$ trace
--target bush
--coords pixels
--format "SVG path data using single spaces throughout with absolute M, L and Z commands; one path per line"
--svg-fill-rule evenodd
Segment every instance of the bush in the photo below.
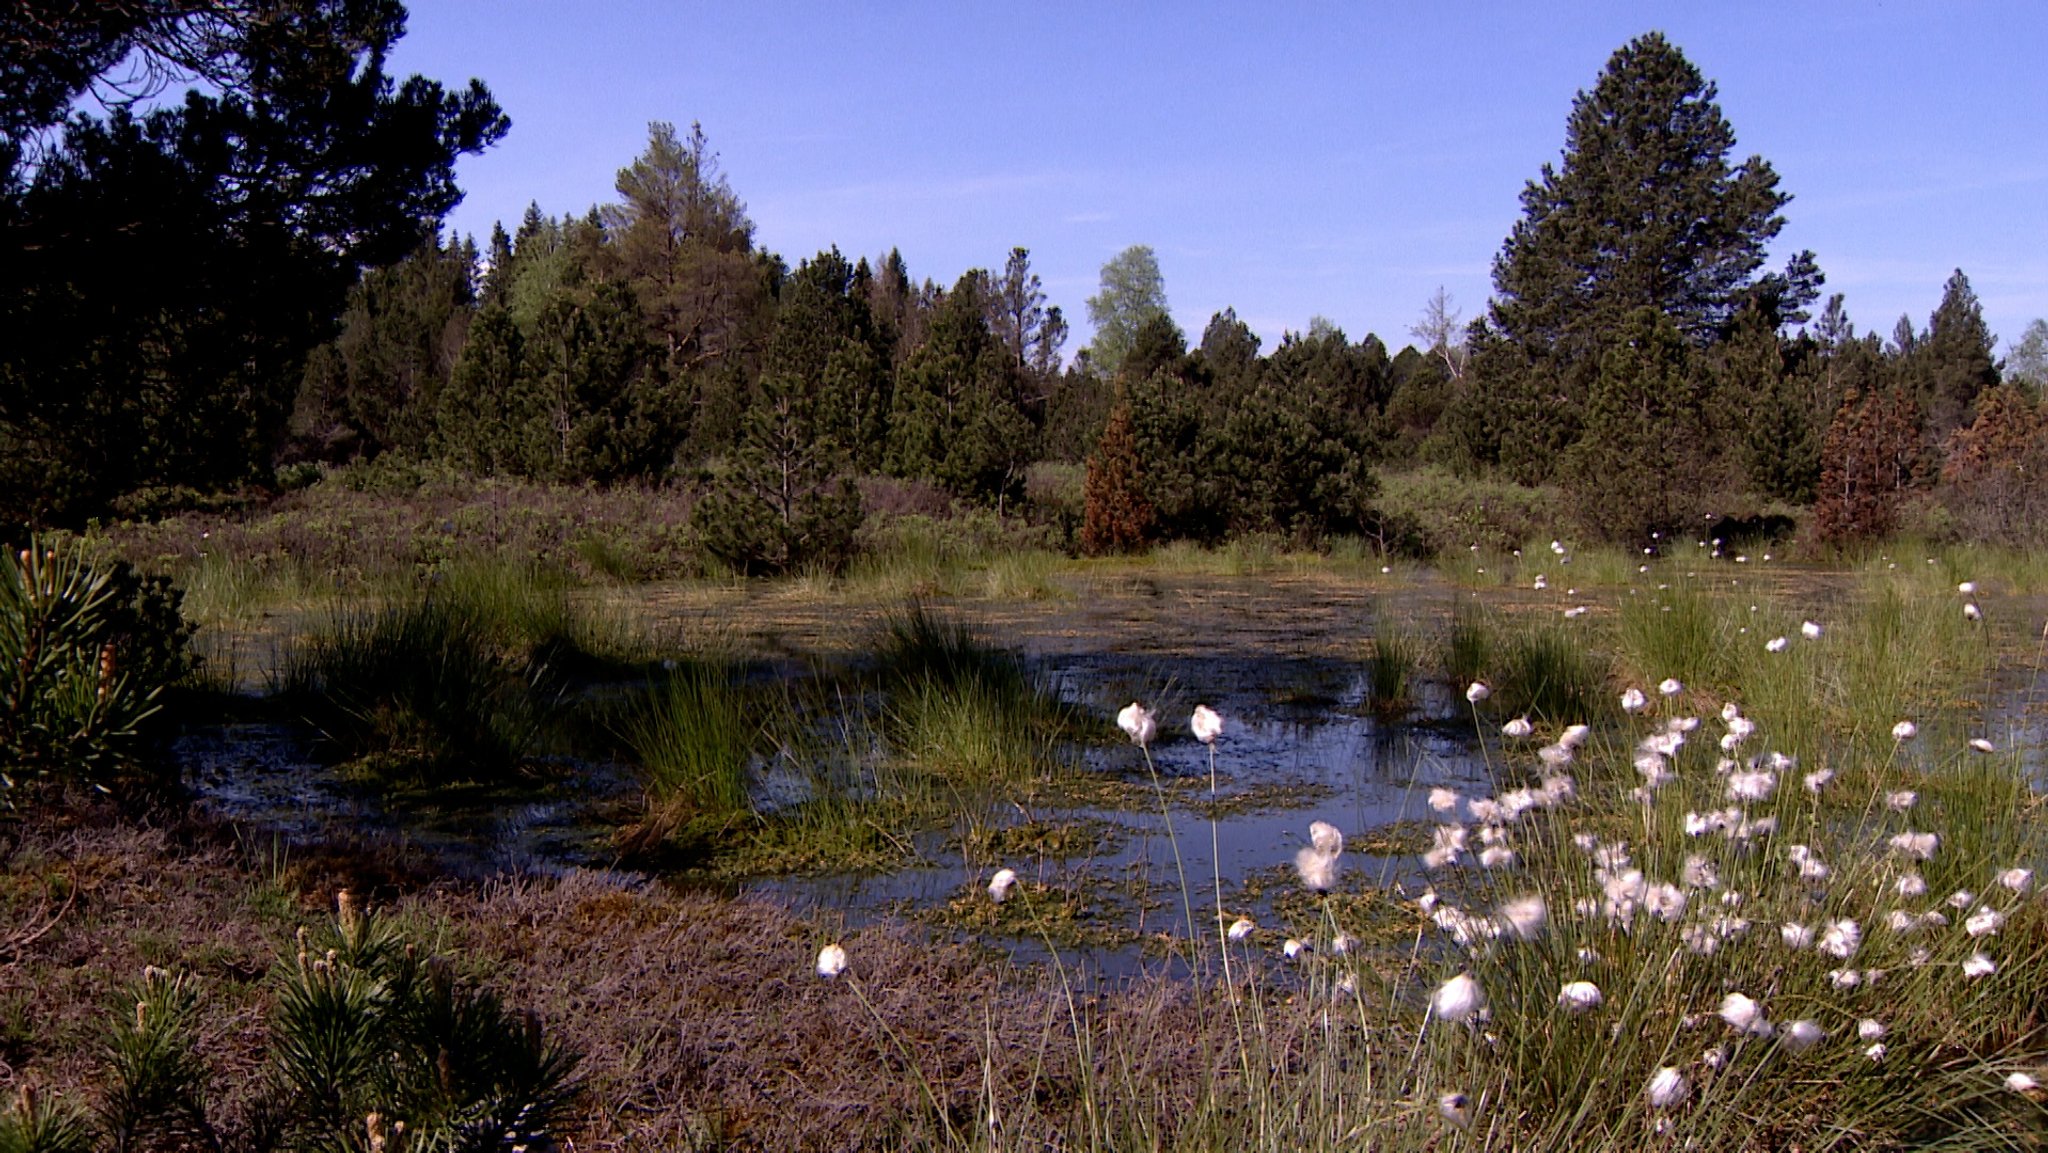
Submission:
M 191 631 L 179 614 L 179 593 L 166 579 L 138 577 L 125 563 L 96 568 L 74 551 L 61 552 L 35 544 L 0 561 L 0 669 L 8 670 L 0 684 L 0 804 L 14 805 L 17 790 L 34 785 L 90 784 L 106 791 L 119 774 L 134 767 L 133 751 L 141 726 L 157 710 L 156 699 L 163 687 L 192 668 L 186 647 Z

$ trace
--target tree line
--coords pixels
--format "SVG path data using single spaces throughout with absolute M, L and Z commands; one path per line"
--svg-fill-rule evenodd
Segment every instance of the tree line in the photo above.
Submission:
M 765 248 L 701 126 L 650 125 L 646 149 L 617 173 L 616 198 L 579 216 L 528 213 L 484 242 L 442 236 L 437 222 L 455 201 L 452 160 L 501 138 L 509 123 L 479 82 L 460 93 L 381 69 L 405 15 L 395 0 L 123 0 L 89 18 L 59 0 L 35 0 L 22 17 L 0 18 L 5 293 L 0 315 L 0 520 L 56 525 L 273 478 L 279 465 L 401 457 L 558 483 L 677 484 L 696 493 L 693 521 L 706 550 L 749 572 L 842 563 L 863 515 L 857 477 L 903 477 L 1000 513 L 1043 515 L 1028 481 L 1049 462 L 1085 476 L 1072 543 L 1097 552 L 1260 531 L 1299 540 L 1362 532 L 1394 547 L 1411 538 L 1377 506 L 1377 472 L 1417 464 L 1565 489 L 1590 532 L 1645 543 L 1732 509 L 1811 504 L 1821 536 L 1848 540 L 1889 532 L 1912 493 L 1940 491 L 1967 532 L 2026 536 L 2048 421 L 2039 410 L 2048 325 L 2037 321 L 2002 366 L 1967 278 L 1958 270 L 1924 328 L 1902 319 L 1888 340 L 1856 330 L 1811 252 L 1764 268 L 1790 199 L 1762 157 L 1739 162 L 1712 83 L 1655 33 L 1626 44 L 1571 108 L 1562 159 L 1532 180 L 1494 267 L 1495 296 L 1469 326 L 1439 289 L 1399 350 L 1317 320 L 1270 349 L 1226 308 L 1193 341 L 1172 322 L 1156 258 L 1141 245 L 1114 256 L 1088 305 L 1094 340 L 1068 358 L 1069 326 L 1020 247 L 945 286 L 914 278 L 900 252 L 850 258 L 833 247 L 790 265 Z M 213 85 L 146 114 L 115 100 L 102 117 L 66 112 L 117 62 L 138 57 Z

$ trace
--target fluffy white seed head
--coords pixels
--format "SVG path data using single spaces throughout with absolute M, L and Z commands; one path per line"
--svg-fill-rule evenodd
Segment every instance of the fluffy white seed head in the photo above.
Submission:
M 1659 1069 L 1652 1077 L 1647 1088 L 1647 1097 L 1651 1107 L 1661 1109 L 1672 1108 L 1684 1102 L 1689 1094 L 1690 1088 L 1685 1076 L 1675 1067 L 1666 1066 Z
M 828 979 L 835 978 L 848 967 L 848 955 L 841 945 L 835 943 L 824 946 L 819 953 L 815 969 L 821 977 Z
M 1825 1038 L 1825 1032 L 1817 1023 L 1811 1020 L 1802 1019 L 1792 1022 L 1784 1028 L 1781 1043 L 1788 1051 L 1795 1053 L 1803 1052 Z
M 1683 684 L 1675 678 L 1667 678 L 1658 685 L 1658 692 L 1665 697 L 1674 696 L 1683 691 Z
M 1753 1036 L 1770 1036 L 1773 1030 L 1759 1005 L 1751 998 L 1739 992 L 1731 992 L 1724 997 L 1717 1011 L 1718 1015 L 1732 1028 L 1743 1034 Z
M 1227 928 L 1227 937 L 1229 941 L 1236 942 L 1242 941 L 1250 937 L 1255 930 L 1255 923 L 1247 918 L 1239 917 Z
M 1531 735 L 1534 730 L 1532 722 L 1525 716 L 1516 718 L 1506 723 L 1502 729 L 1503 734 L 1511 738 L 1518 739 L 1525 738 Z
M 1213 745 L 1223 730 L 1223 718 L 1206 705 L 1199 705 L 1194 709 L 1190 722 L 1190 728 L 1197 740 L 1204 744 Z
M 1018 881 L 1018 876 L 1013 869 L 1004 868 L 997 871 L 992 877 L 988 885 L 988 892 L 995 903 L 1000 904 L 1005 901 Z
M 1895 741 L 1903 742 L 1912 738 L 1917 734 L 1917 726 L 1911 720 L 1902 720 L 1893 726 L 1891 732 Z
M 1461 1023 L 1471 1019 L 1485 1007 L 1483 992 L 1475 979 L 1468 974 L 1462 973 L 1451 978 L 1436 990 L 1431 999 L 1431 1012 L 1438 1019 L 1452 1023 Z
M 1490 688 L 1482 682 L 1475 681 L 1468 685 L 1465 695 L 1468 702 L 1476 704 L 1485 700 L 1492 694 Z
M 1589 1011 L 1602 1003 L 1604 998 L 1600 989 L 1593 982 L 1582 980 L 1567 983 L 1561 987 L 1558 999 L 1558 1006 L 1568 1013 L 1577 1014 Z
M 1341 854 L 1344 846 L 1344 838 L 1342 832 L 1335 826 L 1327 822 L 1316 821 L 1311 823 L 1309 830 L 1311 843 L 1317 851 L 1332 855 Z
M 1153 714 L 1136 701 L 1119 711 L 1117 724 L 1134 742 L 1142 747 L 1149 745 L 1157 735 L 1157 724 Z
M 1622 707 L 1625 712 L 1633 713 L 1642 711 L 1647 707 L 1648 701 L 1646 696 L 1639 688 L 1631 687 L 1621 695 L 1620 702 Z

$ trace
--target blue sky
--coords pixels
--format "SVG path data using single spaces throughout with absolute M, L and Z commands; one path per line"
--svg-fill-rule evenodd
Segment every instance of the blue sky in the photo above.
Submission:
M 1776 253 L 1811 248 L 1860 329 L 1889 334 L 1901 312 L 1924 325 L 1952 268 L 1967 272 L 2002 348 L 2048 308 L 2048 3 L 2028 2 L 1321 4 L 656 3 L 651 0 L 412 0 L 409 30 L 390 66 L 454 83 L 483 78 L 515 122 L 504 143 L 459 168 L 467 198 L 450 223 L 483 239 L 495 219 L 513 225 L 530 200 L 557 215 L 614 199 L 615 173 L 644 149 L 648 121 L 701 122 L 766 246 L 794 263 L 831 244 L 853 257 L 900 247 L 914 276 L 949 284 L 968 267 L 996 267 L 1020 244 L 1077 329 L 1069 354 L 1087 340 L 1085 305 L 1104 262 L 1131 243 L 1156 250 L 1176 320 L 1194 339 L 1213 312 L 1230 305 L 1271 344 L 1317 315 L 1398 346 L 1439 284 L 1469 318 L 1490 295 L 1490 262 L 1517 216 L 1522 185 L 1559 156 L 1570 103 L 1628 38 L 1659 29 L 1715 83 L 1742 156 L 1762 154 L 1794 197 Z

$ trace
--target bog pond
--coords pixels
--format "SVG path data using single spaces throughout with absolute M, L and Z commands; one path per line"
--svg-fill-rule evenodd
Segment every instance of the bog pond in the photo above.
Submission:
M 655 883 L 712 884 L 734 895 L 760 896 L 851 926 L 882 916 L 904 916 L 1033 956 L 1047 946 L 1116 970 L 1145 958 L 1154 943 L 1213 925 L 1219 900 L 1226 915 L 1277 926 L 1289 919 L 1293 859 L 1317 819 L 1338 826 L 1351 841 L 1346 866 L 1380 890 L 1413 895 L 1429 882 L 1417 855 L 1427 843 L 1428 792 L 1440 784 L 1473 795 L 1493 790 L 1502 759 L 1497 717 L 1483 722 L 1439 669 L 1433 641 L 1465 605 L 1530 617 L 1594 637 L 1626 598 L 1653 595 L 1653 583 L 1538 589 L 1411 571 L 1385 581 L 1314 571 L 1232 575 L 1129 572 L 1061 577 L 1058 596 L 1011 600 L 964 597 L 934 601 L 931 611 L 1020 656 L 1030 677 L 1099 730 L 1060 749 L 1070 786 L 1022 800 L 1010 795 L 962 796 L 953 819 L 905 833 L 897 866 L 834 869 L 828 860 L 797 872 L 690 879 L 654 874 Z M 613 760 L 572 758 L 547 789 L 398 800 L 318 762 L 301 727 L 269 720 L 189 727 L 174 747 L 186 780 L 208 808 L 282 842 L 341 838 L 401 851 L 443 872 L 470 877 L 619 868 L 615 817 L 639 796 L 634 774 Z M 767 677 L 801 677 L 820 660 L 860 652 L 901 598 L 853 600 L 770 586 L 645 585 L 601 595 L 676 645 L 712 644 L 744 654 Z M 1370 640 L 1391 623 L 1426 642 L 1409 708 L 1389 716 L 1368 708 Z M 1847 595 L 1846 586 L 1791 569 L 1771 572 L 1725 568 L 1708 576 L 1725 590 L 1824 616 Z M 2030 732 L 2031 676 L 1977 703 L 2006 733 Z M 764 811 L 800 799 L 804 787 L 768 757 L 752 766 L 751 795 Z M 1161 731 L 1148 756 L 1114 729 L 1116 709 L 1136 699 L 1156 711 Z M 999 867 L 1013 868 L 1034 899 L 1030 919 L 997 909 L 982 890 Z M 1226 722 L 1213 754 L 1186 727 L 1195 704 L 1211 706 Z M 1389 900 L 1383 911 L 1404 926 L 1414 919 Z M 251 652 L 267 638 L 241 638 Z

